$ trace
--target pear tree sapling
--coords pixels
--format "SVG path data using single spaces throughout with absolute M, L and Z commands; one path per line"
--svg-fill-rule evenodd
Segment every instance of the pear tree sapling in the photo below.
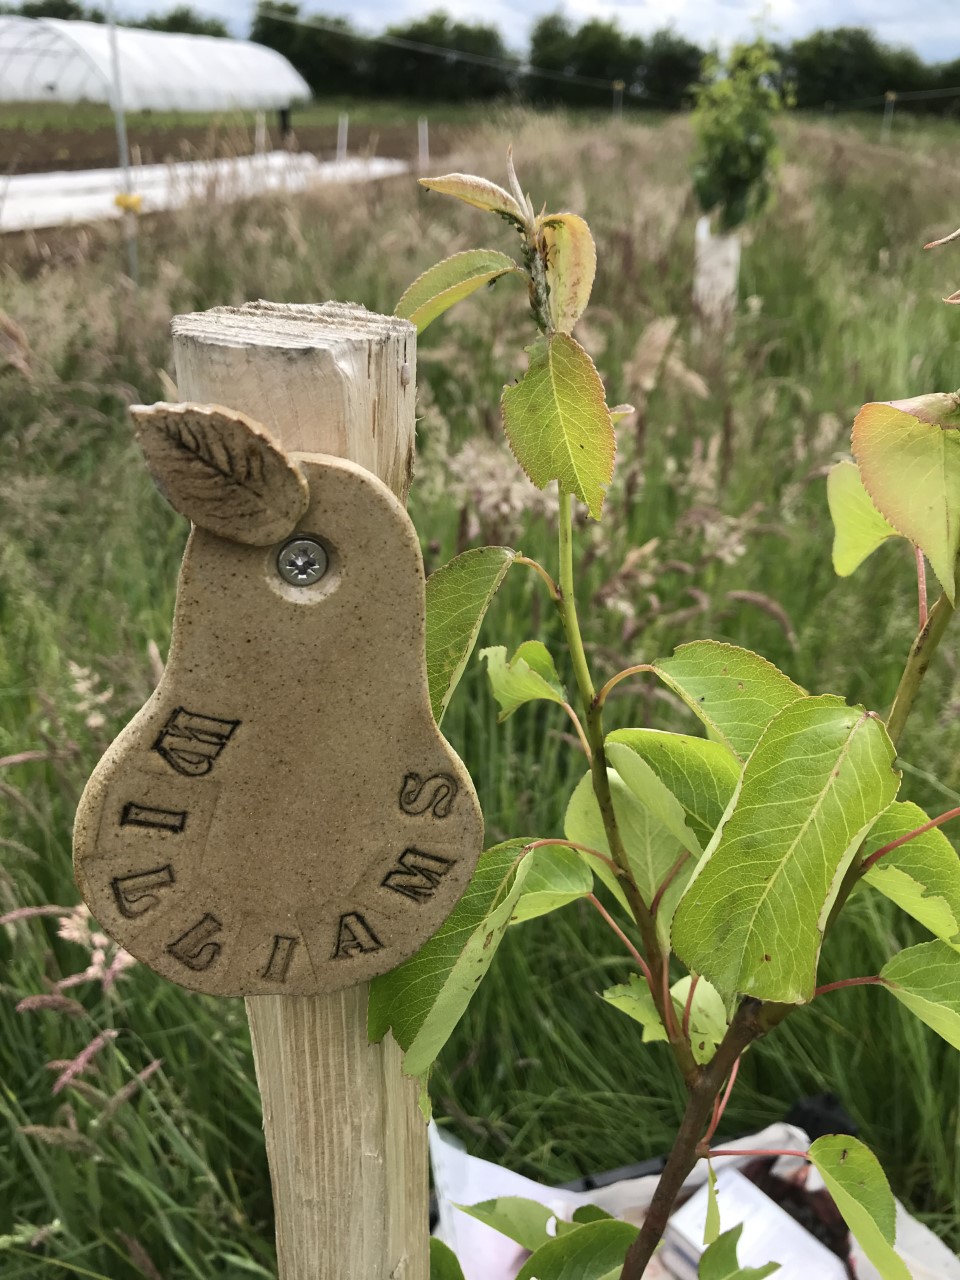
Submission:
M 490 965 L 507 928 L 583 899 L 601 913 L 636 967 L 631 979 L 601 993 L 611 1008 L 638 1023 L 638 1041 L 665 1041 L 685 1089 L 686 1104 L 673 1147 L 640 1230 L 593 1210 L 555 1231 L 543 1206 L 510 1198 L 469 1210 L 531 1250 L 521 1280 L 641 1280 L 655 1254 L 681 1186 L 697 1162 L 723 1153 L 713 1142 L 745 1052 L 811 1003 L 842 987 L 878 985 L 949 1042 L 960 1049 L 960 861 L 940 828 L 960 810 L 932 817 L 900 799 L 897 755 L 919 686 L 956 609 L 960 525 L 960 397 L 941 394 L 863 406 L 854 423 L 851 458 L 834 466 L 827 483 L 837 573 L 850 574 L 888 538 L 910 543 L 920 574 L 919 626 L 890 711 L 850 704 L 834 691 L 805 690 L 755 652 L 707 638 L 631 662 L 601 684 L 594 674 L 581 630 L 574 556 L 574 504 L 599 521 L 614 468 L 616 419 L 630 407 L 609 408 L 600 375 L 572 332 L 589 301 L 596 267 L 596 247 L 586 222 L 574 212 L 537 212 L 509 164 L 509 189 L 472 175 L 453 174 L 421 184 L 496 214 L 519 240 L 517 258 L 493 248 L 458 253 L 422 274 L 402 296 L 396 311 L 424 328 L 455 302 L 498 279 L 524 281 L 534 326 L 524 376 L 502 391 L 502 424 L 518 464 L 536 486 L 560 489 L 557 564 L 546 567 L 502 546 L 468 550 L 434 573 L 428 583 L 428 665 L 434 714 L 441 719 L 474 648 L 481 623 L 507 572 L 535 571 L 559 618 L 565 651 L 557 656 L 535 635 L 511 654 L 498 644 L 481 651 L 502 720 L 541 700 L 574 723 L 584 774 L 567 801 L 564 838 L 517 837 L 486 850 L 464 898 L 442 928 L 411 960 L 373 983 L 369 1031 L 376 1040 L 392 1028 L 410 1074 L 425 1077 Z M 884 1280 L 910 1280 L 894 1245 L 896 1204 L 873 1153 L 853 1137 L 828 1134 L 802 1153 L 819 1171 L 847 1224 Z M 843 909 L 854 889 L 886 896 L 928 930 L 931 939 L 891 955 L 880 971 L 820 985 L 817 968 L 825 934 L 844 927 Z M 640 727 L 606 731 L 603 710 L 613 688 L 639 676 L 659 681 L 688 708 L 704 736 Z M 741 1270 L 736 1260 L 737 1230 L 721 1233 L 713 1210 L 700 1277 L 759 1277 L 771 1269 Z M 456 1278 L 459 1264 L 438 1247 L 437 1276 Z M 927 609 L 925 564 L 941 583 L 941 594 Z

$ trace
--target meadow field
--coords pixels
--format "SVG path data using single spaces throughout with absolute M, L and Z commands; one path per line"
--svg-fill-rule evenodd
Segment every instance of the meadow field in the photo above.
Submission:
M 177 570 L 188 527 L 155 493 L 133 440 L 127 404 L 169 397 L 171 314 L 263 297 L 281 301 L 353 300 L 388 313 L 412 277 L 443 255 L 480 244 L 513 251 L 509 229 L 483 213 L 420 191 L 412 177 L 143 220 L 140 288 L 123 279 L 119 226 L 0 239 L 0 913 L 53 903 L 61 912 L 18 919 L 0 929 L 0 1273 L 7 1280 L 73 1275 L 105 1280 L 230 1280 L 274 1275 L 270 1193 L 243 1002 L 194 997 L 137 966 L 120 968 L 76 907 L 70 852 L 72 815 L 84 781 L 106 745 L 153 688 L 168 642 Z M 940 300 L 960 284 L 960 250 L 923 254 L 921 245 L 960 223 L 956 127 L 900 124 L 889 147 L 877 144 L 875 127 L 785 119 L 776 201 L 746 234 L 736 331 L 726 347 L 697 341 L 690 308 L 695 210 L 688 177 L 691 137 L 684 119 L 611 122 L 502 111 L 464 131 L 448 164 L 503 180 L 508 142 L 533 202 L 585 214 L 599 244 L 594 300 L 577 333 L 606 379 L 609 401 L 638 407 L 619 427 L 618 471 L 602 524 L 581 523 L 578 577 L 588 646 L 600 673 L 666 654 L 681 641 L 710 635 L 756 649 L 813 692 L 838 692 L 885 712 L 916 628 L 916 583 L 908 547 L 888 543 L 850 580 L 833 575 L 824 471 L 847 451 L 853 414 L 862 402 L 956 388 L 959 314 Z M 664 1153 L 683 1105 L 665 1045 L 641 1045 L 638 1029 L 598 999 L 600 989 L 626 979 L 630 961 L 587 905 L 513 930 L 432 1078 L 434 1114 L 476 1153 L 552 1183 Z M 882 991 L 859 988 L 823 997 L 747 1054 L 722 1127 L 726 1137 L 760 1128 L 808 1094 L 836 1092 L 909 1207 L 960 1249 L 960 1057 Z M 430 570 L 464 547 L 500 541 L 555 565 L 555 502 L 520 478 L 499 432 L 499 392 L 519 373 L 532 330 L 523 294 L 509 279 L 435 323 L 419 344 L 419 462 L 410 504 Z M 511 835 L 560 836 L 566 801 L 581 772 L 561 710 L 542 703 L 500 725 L 479 663 L 471 663 L 443 726 L 477 781 L 491 843 Z M 904 797 L 938 812 L 960 803 L 960 668 L 949 637 L 927 679 L 903 749 Z M 867 972 L 921 931 L 883 898 L 857 896 L 825 951 L 820 982 Z M 511 574 L 495 601 L 480 642 L 513 646 L 556 625 L 534 575 Z M 611 725 L 692 726 L 678 705 L 641 682 L 619 686 L 609 703 Z M 81 1072 L 65 1066 L 92 1043 Z

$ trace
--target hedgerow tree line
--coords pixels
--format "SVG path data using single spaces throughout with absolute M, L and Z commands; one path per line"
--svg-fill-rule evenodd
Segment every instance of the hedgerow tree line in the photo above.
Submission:
M 541 104 L 608 105 L 610 89 L 585 81 L 624 82 L 625 102 L 673 110 L 692 101 L 692 87 L 700 79 L 705 50 L 670 28 L 645 36 L 624 31 L 614 22 L 594 18 L 578 26 L 559 12 L 541 18 L 532 29 L 528 47 L 519 57 L 494 26 L 455 20 L 441 10 L 381 32 L 392 40 L 450 50 L 449 58 L 402 45 L 382 43 L 357 31 L 348 18 L 305 13 L 298 2 L 259 0 L 249 38 L 278 50 L 303 74 L 316 96 L 403 97 L 450 102 L 515 98 Z M 925 63 L 913 50 L 886 45 L 866 28 L 839 26 L 771 47 L 783 89 L 788 86 L 797 107 L 848 106 L 895 90 L 898 94 L 960 87 L 960 59 L 937 64 Z M 127 24 L 155 29 L 224 36 L 230 34 L 222 21 L 204 16 L 186 4 Z M 103 21 L 104 10 L 72 0 L 26 0 L 18 5 L 0 3 L 0 13 Z M 913 110 L 960 112 L 960 97 L 909 103 Z M 530 75 L 528 66 L 550 75 Z M 467 54 L 481 61 L 461 59 L 455 53 Z
M 193 34 L 225 37 L 230 34 L 225 24 L 216 19 L 208 18 L 198 13 L 188 5 L 179 5 L 163 13 L 151 14 L 139 19 L 118 19 L 118 25 L 168 32 L 183 32 Z M 106 22 L 106 10 L 96 5 L 87 6 L 72 0 L 25 0 L 19 4 L 0 3 L 0 15 L 12 15 L 33 18 L 49 18 Z

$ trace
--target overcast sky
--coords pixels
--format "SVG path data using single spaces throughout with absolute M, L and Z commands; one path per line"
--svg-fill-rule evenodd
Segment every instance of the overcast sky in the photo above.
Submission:
M 847 25 L 871 27 L 883 42 L 911 46 L 929 61 L 948 61 L 960 56 L 960 0 L 765 0 L 645 0 L 523 0 L 419 0 L 344 0 L 340 3 L 301 2 L 301 12 L 348 15 L 358 28 L 373 32 L 440 8 L 460 19 L 497 24 L 511 48 L 523 50 L 531 25 L 540 15 L 562 8 L 575 23 L 593 17 L 616 18 L 625 30 L 645 33 L 669 25 L 703 45 L 726 42 L 751 33 L 759 13 L 766 12 L 766 28 L 772 35 L 790 38 L 821 27 Z M 246 35 L 256 0 L 194 0 L 195 9 L 222 18 L 236 35 Z M 118 14 L 131 17 L 171 9 L 178 0 L 116 0 Z

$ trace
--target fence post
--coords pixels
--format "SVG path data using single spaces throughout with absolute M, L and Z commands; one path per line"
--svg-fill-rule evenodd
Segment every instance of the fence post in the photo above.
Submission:
M 881 143 L 884 144 L 888 143 L 890 139 L 897 95 L 895 91 L 887 91 L 885 95 L 884 110 L 881 129 Z
M 107 19 L 111 64 L 111 105 L 114 115 L 120 167 L 122 172 L 124 200 L 117 201 L 123 210 L 122 217 L 127 247 L 128 273 L 135 284 L 139 283 L 138 225 L 133 202 L 134 196 L 130 163 L 121 71 L 113 0 L 107 0 Z
M 422 116 L 418 120 L 418 165 L 421 172 L 426 171 L 429 167 L 430 162 L 428 117 Z
M 336 159 L 338 163 L 342 163 L 347 159 L 349 116 L 347 113 L 340 113 L 338 120 L 337 144 Z
M 400 1051 L 389 1035 L 380 1045 L 369 1045 L 366 1032 L 367 985 L 311 996 L 255 995 L 246 1001 L 260 1091 L 275 1204 L 280 1280 L 429 1280 L 426 1128 L 419 1112 L 417 1082 L 400 1075 Z M 370 469 L 404 501 L 411 474 L 415 425 L 415 332 L 409 323 L 351 306 L 283 306 L 262 303 L 174 318 L 173 327 L 178 390 L 184 400 L 226 404 L 262 422 L 286 449 L 339 455 Z
M 612 82 L 613 100 L 613 115 L 617 120 L 622 119 L 623 109 L 623 96 L 625 87 L 625 83 L 621 78 Z

